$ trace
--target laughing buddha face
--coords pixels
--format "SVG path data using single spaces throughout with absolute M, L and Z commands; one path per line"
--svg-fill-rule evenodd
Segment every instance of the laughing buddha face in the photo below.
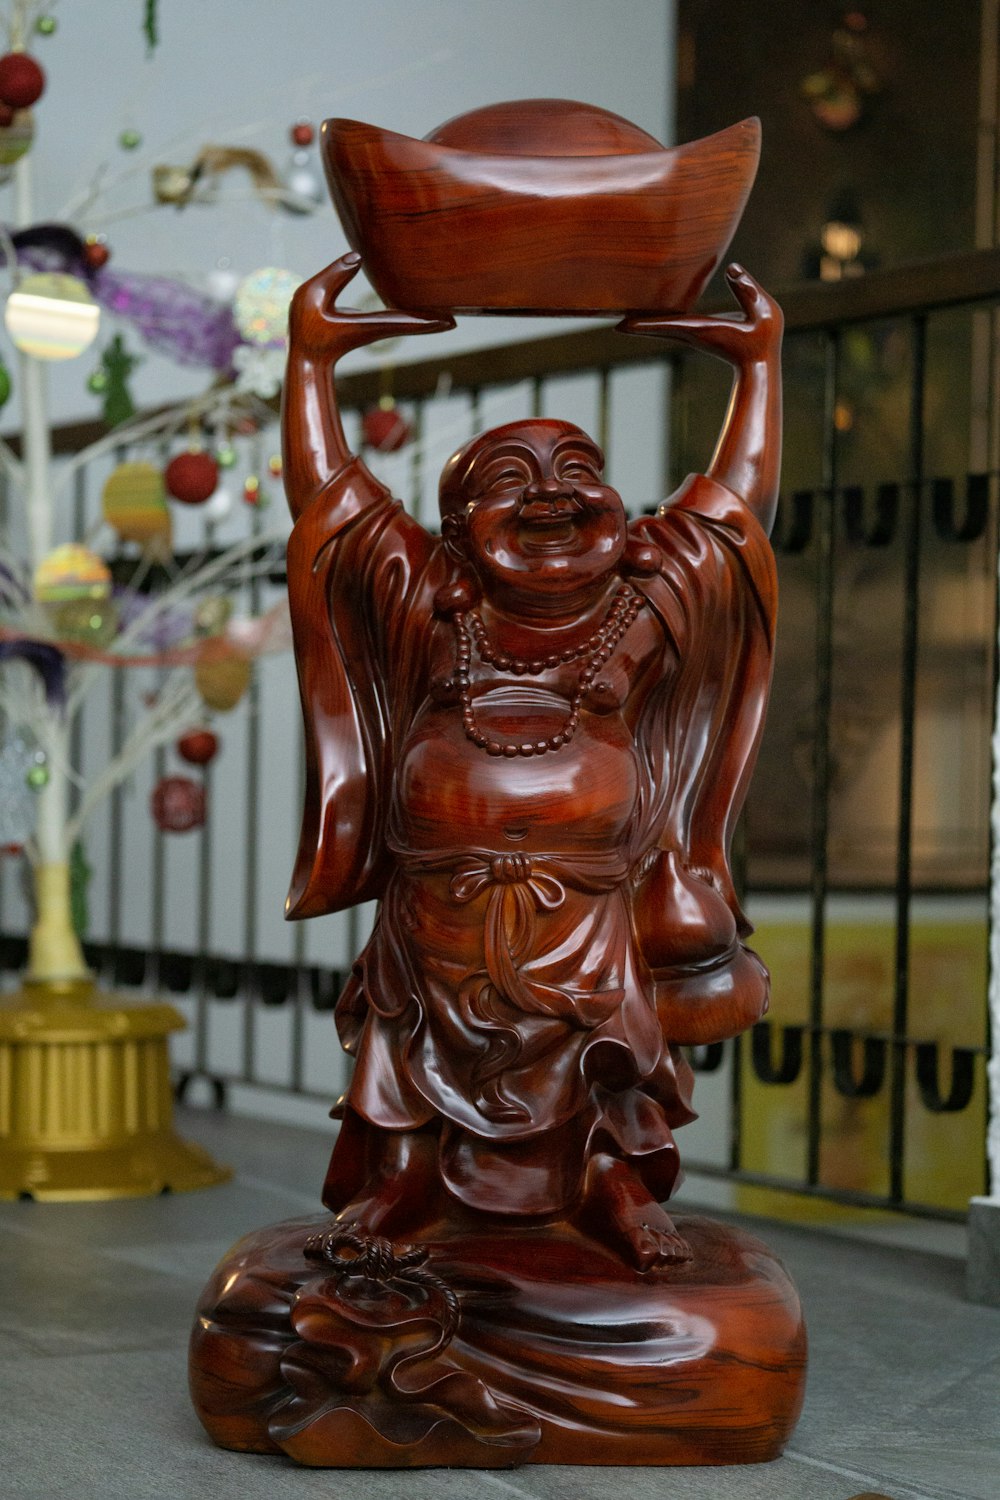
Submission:
M 487 597 L 520 596 L 543 608 L 546 598 L 554 607 L 597 590 L 617 569 L 627 540 L 626 517 L 620 495 L 603 481 L 603 455 L 592 439 L 571 423 L 539 419 L 508 424 L 480 435 L 456 453 L 445 466 L 440 489 L 443 536 L 454 558 L 472 565 Z

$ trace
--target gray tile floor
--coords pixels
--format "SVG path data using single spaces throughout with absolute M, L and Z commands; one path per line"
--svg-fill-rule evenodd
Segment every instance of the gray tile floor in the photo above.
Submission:
M 94 1205 L 0 1204 L 0 1494 L 7 1500 L 313 1500 L 590 1500 L 628 1493 L 633 1500 L 845 1500 L 866 1491 L 902 1500 L 1000 1500 L 1000 1311 L 971 1306 L 963 1300 L 963 1265 L 953 1236 L 936 1252 L 775 1223 L 753 1225 L 784 1259 L 800 1287 L 811 1332 L 811 1370 L 805 1410 L 789 1452 L 779 1462 L 754 1468 L 698 1470 L 528 1468 L 500 1473 L 443 1470 L 369 1473 L 300 1470 L 285 1460 L 230 1454 L 210 1445 L 187 1403 L 185 1368 L 186 1344 L 194 1304 L 210 1269 L 237 1237 L 250 1228 L 317 1209 L 329 1141 L 317 1131 L 192 1111 L 182 1117 L 182 1130 L 238 1169 L 234 1183 L 178 1197 Z

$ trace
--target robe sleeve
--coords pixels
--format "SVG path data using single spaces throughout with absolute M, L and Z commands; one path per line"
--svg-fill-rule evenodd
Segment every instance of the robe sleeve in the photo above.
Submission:
M 319 493 L 295 523 L 288 545 L 289 598 L 305 734 L 306 777 L 302 830 L 284 915 L 291 920 L 320 915 L 382 896 L 390 872 L 384 834 L 398 726 L 410 716 L 414 695 L 421 691 L 424 653 L 420 648 L 429 615 L 440 547 L 402 508 L 359 460 L 353 460 Z
M 730 844 L 759 747 L 770 681 L 774 639 L 776 586 L 773 554 L 760 524 L 738 496 L 704 476 L 691 476 L 662 515 L 635 523 L 635 535 L 659 549 L 660 568 L 643 588 L 675 655 L 675 665 L 650 696 L 636 731 L 646 777 L 632 860 L 637 879 L 635 906 L 639 944 L 652 972 L 663 1031 L 670 1041 L 689 1043 L 720 1040 L 742 1030 L 765 1013 L 768 996 L 767 970 L 742 941 L 752 932 L 736 897 L 730 862 Z

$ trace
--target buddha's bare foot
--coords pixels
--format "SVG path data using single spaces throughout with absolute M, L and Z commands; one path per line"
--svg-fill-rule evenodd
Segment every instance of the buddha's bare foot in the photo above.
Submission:
M 691 1249 L 679 1234 L 667 1213 L 652 1197 L 626 1162 L 607 1155 L 599 1155 L 593 1159 L 588 1170 L 587 1191 L 581 1218 L 584 1227 L 589 1234 L 620 1254 L 640 1271 L 683 1263 L 691 1259 Z
M 336 1222 L 366 1237 L 377 1236 L 397 1240 L 408 1236 L 433 1217 L 436 1198 L 436 1142 L 433 1137 L 407 1132 L 392 1135 L 386 1134 L 381 1161 L 377 1170 L 354 1197 L 336 1211 Z

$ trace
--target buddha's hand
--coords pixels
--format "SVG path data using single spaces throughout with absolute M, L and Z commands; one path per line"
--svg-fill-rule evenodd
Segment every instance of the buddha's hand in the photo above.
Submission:
M 292 300 L 289 316 L 289 338 L 292 357 L 298 354 L 311 358 L 337 359 L 351 350 L 384 339 L 402 335 L 445 331 L 455 326 L 452 318 L 430 318 L 390 309 L 365 312 L 337 306 L 337 299 L 357 273 L 361 263 L 361 255 L 351 252 L 344 255 L 299 287 Z
M 618 332 L 662 337 L 686 344 L 716 356 L 740 368 L 777 359 L 780 350 L 784 318 L 778 305 L 753 277 L 737 263 L 727 266 L 726 279 L 743 314 L 648 314 L 624 319 L 617 327 Z

